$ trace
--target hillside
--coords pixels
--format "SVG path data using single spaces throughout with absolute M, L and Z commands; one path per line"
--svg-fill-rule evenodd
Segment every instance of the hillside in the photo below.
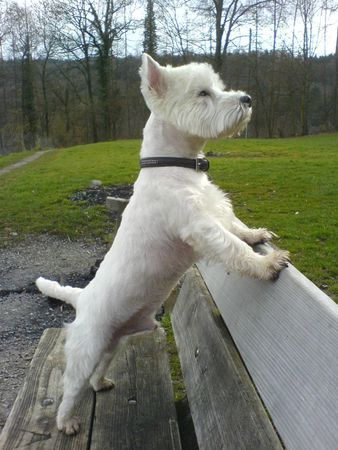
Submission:
M 265 226 L 279 235 L 278 246 L 290 250 L 294 264 L 319 286 L 333 296 L 337 293 L 336 279 L 337 275 L 336 263 L 337 195 L 336 184 L 337 152 L 338 134 L 277 140 L 238 139 L 210 142 L 206 148 L 206 153 L 210 153 L 211 168 L 210 175 L 221 188 L 230 193 L 237 215 L 251 227 Z M 137 177 L 140 140 L 126 140 L 79 146 L 49 152 L 33 163 L 0 177 L 0 201 L 2 206 L 0 212 L 0 236 L 2 245 L 10 245 L 13 240 L 20 239 L 27 235 L 47 233 L 77 239 L 93 240 L 97 237 L 108 240 L 113 227 L 111 219 L 102 205 L 89 205 L 84 201 L 74 201 L 69 198 L 75 193 L 87 188 L 93 179 L 101 180 L 104 186 L 132 184 Z

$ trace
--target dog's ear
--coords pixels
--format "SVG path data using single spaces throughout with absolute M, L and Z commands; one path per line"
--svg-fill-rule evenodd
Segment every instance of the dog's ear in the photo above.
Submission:
M 150 56 L 145 53 L 142 56 L 142 65 L 140 71 L 142 82 L 143 88 L 147 87 L 151 91 L 155 92 L 158 96 L 162 96 L 166 91 L 165 68 L 161 66 Z

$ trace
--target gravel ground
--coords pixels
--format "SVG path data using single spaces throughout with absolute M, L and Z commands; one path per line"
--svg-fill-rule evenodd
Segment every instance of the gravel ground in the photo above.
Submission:
M 24 380 L 26 372 L 43 331 L 47 328 L 54 327 L 61 327 L 64 322 L 71 322 L 75 316 L 74 310 L 70 306 L 58 301 L 44 297 L 37 291 L 34 281 L 40 275 L 72 286 L 83 287 L 92 279 L 108 247 L 99 240 L 92 245 L 81 241 L 73 241 L 48 235 L 28 237 L 0 250 L 0 433 L 9 414 L 19 390 Z M 85 201 L 89 206 L 95 204 L 104 204 L 107 196 L 130 198 L 133 189 L 133 185 L 102 186 L 100 180 L 87 189 L 74 193 L 71 199 L 75 201 Z M 31 159 L 21 161 L 21 165 L 28 163 Z M 14 169 L 18 166 L 10 166 L 9 171 Z M 117 218 L 111 213 L 112 220 Z
M 106 252 L 108 248 L 99 241 L 92 245 L 82 242 L 75 242 L 47 235 L 30 237 L 5 249 L 0 249 L 0 398 L 0 433 L 12 406 L 17 394 L 24 380 L 26 371 L 29 365 L 43 330 L 50 327 L 61 327 L 63 323 L 72 321 L 74 317 L 74 312 L 71 307 L 55 300 L 48 299 L 37 292 L 33 281 L 40 275 L 68 284 L 81 287 L 87 284 L 94 274 L 99 263 Z

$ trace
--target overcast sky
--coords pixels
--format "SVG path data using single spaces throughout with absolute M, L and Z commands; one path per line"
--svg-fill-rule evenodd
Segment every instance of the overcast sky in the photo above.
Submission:
M 316 36 L 314 46 L 317 55 L 331 54 L 335 54 L 338 22 L 338 10 L 328 17 L 326 35 L 326 41 L 323 30 L 319 35 L 318 31 L 322 26 L 324 22 L 324 18 L 318 16 L 314 28 L 314 36 Z M 142 54 L 143 32 L 142 26 L 134 32 L 129 31 L 127 37 L 127 42 L 128 54 Z M 271 48 L 272 36 L 272 27 L 266 26 L 264 29 L 260 28 L 260 41 L 261 49 L 267 49 Z M 246 25 L 244 30 L 240 28 L 239 33 L 242 37 L 235 40 L 237 47 L 244 50 L 248 49 L 248 31 L 251 25 Z M 283 40 L 290 43 L 292 34 L 292 26 L 282 28 L 279 34 L 277 47 L 282 49 Z M 299 30 L 297 34 L 296 46 L 301 47 L 302 43 L 302 30 L 303 30 L 301 18 L 299 17 L 297 22 L 296 29 Z M 133 13 L 133 17 L 141 20 L 144 18 L 145 8 L 138 7 Z M 38 3 L 38 0 L 16 0 L 22 6 Z

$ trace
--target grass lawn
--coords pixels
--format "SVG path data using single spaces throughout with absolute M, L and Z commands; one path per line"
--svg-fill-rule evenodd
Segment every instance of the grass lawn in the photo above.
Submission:
M 16 152 L 5 156 L 0 156 L 0 169 L 8 166 L 17 162 L 34 154 L 36 152 L 34 151 L 24 151 L 20 152 Z
M 276 242 L 279 247 L 291 250 L 293 264 L 319 286 L 327 285 L 326 292 L 334 298 L 337 294 L 336 278 L 337 274 L 336 259 L 338 134 L 278 140 L 239 139 L 210 142 L 206 148 L 206 152 L 223 153 L 224 157 L 210 157 L 211 165 L 210 175 L 219 186 L 230 193 L 237 215 L 250 226 L 266 226 L 282 237 Z M 100 179 L 105 185 L 133 183 L 138 173 L 138 156 L 140 140 L 128 140 L 80 146 L 50 152 L 31 164 L 0 177 L 0 242 L 5 246 L 13 237 L 13 233 L 21 237 L 26 234 L 46 232 L 67 235 L 71 238 L 85 238 L 106 237 L 110 224 L 104 207 L 89 207 L 69 200 L 69 196 L 76 191 L 88 187 L 91 179 Z M 3 161 L 7 156 L 0 159 L 0 168 Z

